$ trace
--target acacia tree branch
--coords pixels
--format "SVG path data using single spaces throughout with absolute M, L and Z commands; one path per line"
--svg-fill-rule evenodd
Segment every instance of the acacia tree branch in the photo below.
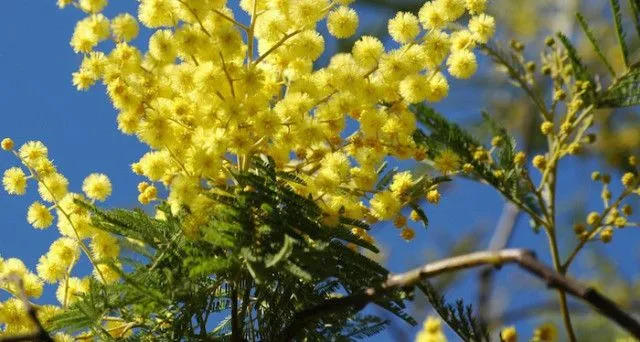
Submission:
M 7 281 L 16 283 L 18 290 L 15 295 L 20 300 L 27 311 L 29 317 L 35 325 L 36 329 L 35 331 L 31 333 L 4 337 L 0 337 L 0 342 L 14 342 L 27 341 L 50 342 L 54 342 L 42 324 L 37 316 L 37 309 L 29 300 L 25 290 L 22 278 L 14 275 L 3 278 Z
M 379 299 L 395 290 L 412 288 L 422 280 L 445 273 L 487 265 L 499 267 L 505 264 L 514 263 L 519 265 L 522 269 L 544 281 L 549 288 L 559 289 L 590 304 L 602 314 L 616 323 L 636 338 L 640 338 L 640 323 L 620 308 L 612 301 L 591 287 L 587 287 L 559 273 L 537 260 L 533 252 L 521 249 L 507 249 L 498 251 L 482 251 L 440 260 L 425 265 L 405 273 L 390 276 L 385 282 L 377 287 L 369 288 L 360 293 L 339 298 L 330 299 L 314 307 L 299 312 L 295 314 L 289 325 L 283 330 L 279 340 L 290 341 L 309 323 L 321 317 L 350 309 L 360 310 L 366 305 Z

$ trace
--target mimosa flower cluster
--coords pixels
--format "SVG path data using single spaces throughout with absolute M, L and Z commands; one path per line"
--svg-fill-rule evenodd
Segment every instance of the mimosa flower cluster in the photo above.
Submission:
M 47 319 L 58 313 L 76 300 L 78 296 L 89 291 L 90 277 L 78 278 L 71 275 L 83 252 L 94 267 L 93 274 L 98 281 L 110 283 L 120 280 L 119 273 L 107 261 L 117 262 L 120 250 L 118 239 L 110 234 L 91 227 L 91 220 L 88 210 L 78 205 L 78 201 L 103 201 L 109 197 L 112 191 L 110 180 L 103 174 L 91 174 L 83 181 L 82 188 L 84 194 L 69 192 L 69 181 L 59 172 L 49 156 L 47 147 L 39 141 L 29 141 L 15 151 L 12 139 L 3 139 L 1 145 L 3 150 L 13 152 L 22 165 L 10 168 L 4 172 L 2 183 L 6 192 L 15 195 L 25 195 L 30 182 L 36 187 L 39 198 L 29 206 L 26 216 L 29 223 L 36 229 L 46 229 L 53 225 L 55 221 L 61 237 L 52 243 L 48 252 L 40 257 L 35 273 L 31 272 L 21 260 L 14 258 L 4 259 L 0 258 L 0 288 L 16 296 L 20 293 L 17 283 L 21 283 L 25 293 L 30 298 L 39 298 L 42 294 L 45 283 L 57 285 L 56 296 L 61 306 L 48 305 L 40 307 L 38 311 L 39 318 L 46 324 Z M 2 333 L 9 334 L 29 332 L 35 327 L 21 301 L 16 298 L 12 298 L 0 304 L 0 323 L 5 325 Z M 56 337 L 62 340 L 64 335 Z
M 316 68 L 325 48 L 325 38 L 318 31 L 324 24 L 332 36 L 341 39 L 354 36 L 360 19 L 348 0 L 294 1 L 282 0 L 240 1 L 240 7 L 250 19 L 243 23 L 223 0 L 142 0 L 139 5 L 137 18 L 127 13 L 108 18 L 101 13 L 108 2 L 87 0 L 78 2 L 59 1 L 60 8 L 73 3 L 88 15 L 77 24 L 71 40 L 72 49 L 85 56 L 80 68 L 73 76 L 73 83 L 82 91 L 102 80 L 116 109 L 118 126 L 123 133 L 136 135 L 151 150 L 133 165 L 133 170 L 152 182 L 140 184 L 140 203 L 147 204 L 157 199 L 159 182 L 169 189 L 167 200 L 175 212 L 187 207 L 192 215 L 206 217 L 212 200 L 204 193 L 231 182 L 229 170 L 246 171 L 253 156 L 271 157 L 281 170 L 298 172 L 305 182 L 297 191 L 316 200 L 327 214 L 327 222 L 336 222 L 340 214 L 356 219 L 381 220 L 395 219 L 407 201 L 406 193 L 416 181 L 410 173 L 398 174 L 389 190 L 373 191 L 379 176 L 377 171 L 386 158 L 423 160 L 427 152 L 412 140 L 417 121 L 408 106 L 422 101 L 437 102 L 448 96 L 448 76 L 465 79 L 474 74 L 478 65 L 474 51 L 477 44 L 487 42 L 495 28 L 494 19 L 485 13 L 486 0 L 439 0 L 426 3 L 418 13 L 399 13 L 388 22 L 388 31 L 393 41 L 389 50 L 378 38 L 365 36 L 356 41 L 350 53 L 340 53 L 330 57 L 327 67 Z M 133 42 L 140 30 L 139 24 L 154 31 L 148 42 Z M 101 50 L 101 42 L 112 39 L 116 46 L 110 51 Z M 407 238 L 413 237 L 413 232 L 405 226 L 402 235 Z M 465 26 L 458 23 L 466 13 L 471 15 Z

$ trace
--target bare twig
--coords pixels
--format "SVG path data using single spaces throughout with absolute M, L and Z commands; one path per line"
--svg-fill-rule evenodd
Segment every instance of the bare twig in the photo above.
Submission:
M 612 320 L 636 338 L 640 338 L 640 323 L 621 309 L 612 301 L 594 289 L 583 285 L 557 272 L 537 260 L 533 252 L 520 249 L 507 249 L 499 251 L 482 251 L 436 261 L 402 274 L 392 275 L 381 286 L 369 288 L 360 293 L 339 298 L 330 299 L 314 307 L 298 312 L 293 318 L 291 322 L 283 331 L 279 340 L 290 341 L 309 323 L 323 316 L 342 311 L 348 308 L 359 310 L 368 304 L 388 294 L 393 290 L 413 288 L 419 281 L 445 273 L 487 265 L 492 265 L 496 267 L 511 263 L 517 264 L 523 269 L 544 281 L 551 288 L 559 289 L 590 304 L 602 314 Z
M 5 281 L 17 283 L 18 293 L 14 294 L 22 303 L 26 309 L 29 317 L 35 325 L 36 329 L 35 331 L 31 333 L 4 337 L 0 337 L 0 342 L 36 341 L 41 342 L 55 342 L 53 340 L 45 329 L 37 316 L 37 309 L 29 300 L 27 296 L 22 278 L 15 275 L 12 275 L 4 278 Z

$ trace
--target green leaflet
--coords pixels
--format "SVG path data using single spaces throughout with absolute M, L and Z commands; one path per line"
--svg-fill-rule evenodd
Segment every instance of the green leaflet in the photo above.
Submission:
M 618 108 L 632 106 L 640 104 L 640 69 L 634 69 L 621 77 L 602 94 L 599 98 L 598 107 L 603 108 Z
M 471 177 L 485 181 L 501 192 L 509 200 L 526 207 L 533 212 L 540 213 L 535 200 L 524 185 L 520 184 L 513 160 L 515 152 L 515 144 L 513 138 L 507 135 L 505 130 L 487 116 L 485 118 L 496 135 L 503 137 L 504 146 L 498 152 L 498 168 L 488 166 L 487 164 L 476 161 L 473 157 L 472 151 L 477 147 L 482 145 L 465 130 L 456 124 L 450 122 L 443 116 L 431 108 L 420 105 L 414 108 L 417 119 L 428 129 L 429 134 L 419 130 L 414 134 L 415 143 L 427 145 L 433 155 L 444 149 L 449 149 L 453 151 L 461 158 L 462 162 L 471 164 L 474 170 Z M 497 177 L 493 172 L 499 168 L 503 173 L 503 177 Z
M 584 17 L 580 13 L 576 13 L 576 17 L 583 31 L 587 37 L 597 55 L 604 64 L 609 71 L 612 76 L 615 77 L 615 72 L 611 64 L 606 57 L 599 44 L 595 36 L 590 28 L 587 23 Z
M 620 5 L 619 0 L 610 0 L 610 3 L 613 15 L 616 33 L 618 40 L 619 45 L 625 66 L 629 66 L 629 51 L 626 42 L 626 36 L 623 25 L 622 20 L 621 6 Z

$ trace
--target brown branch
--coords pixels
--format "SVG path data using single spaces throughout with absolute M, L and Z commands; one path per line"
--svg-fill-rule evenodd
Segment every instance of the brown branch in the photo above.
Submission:
M 4 279 L 16 283 L 18 288 L 18 293 L 14 295 L 20 299 L 27 311 L 29 317 L 36 326 L 36 331 L 26 334 L 2 337 L 0 337 L 0 342 L 13 342 L 28 341 L 51 342 L 55 342 L 53 340 L 45 329 L 37 316 L 37 309 L 29 300 L 27 296 L 22 278 L 14 275 L 7 277 Z
M 612 301 L 594 289 L 583 285 L 557 272 L 537 260 L 533 252 L 521 249 L 507 249 L 499 251 L 482 251 L 445 259 L 433 262 L 405 273 L 390 276 L 384 283 L 377 287 L 367 289 L 360 293 L 340 298 L 330 299 L 314 307 L 296 313 L 291 322 L 282 332 L 279 340 L 290 341 L 309 323 L 323 316 L 342 311 L 348 308 L 359 310 L 368 304 L 388 294 L 393 290 L 413 288 L 419 281 L 445 273 L 488 265 L 499 267 L 505 264 L 513 263 L 518 264 L 521 268 L 544 281 L 549 288 L 559 289 L 592 305 L 603 315 L 609 318 L 636 338 L 640 338 L 640 323 L 621 309 Z

